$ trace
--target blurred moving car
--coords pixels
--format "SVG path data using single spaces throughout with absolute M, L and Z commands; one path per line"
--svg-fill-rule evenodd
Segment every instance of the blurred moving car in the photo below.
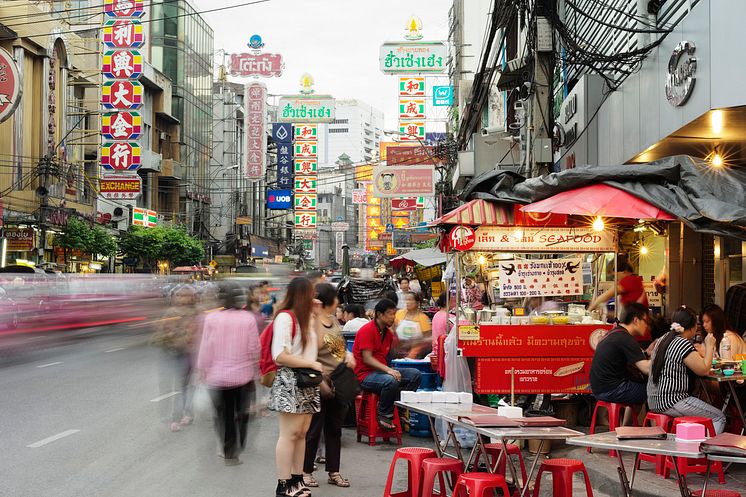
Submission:
M 0 286 L 0 325 L 6 329 L 15 329 L 18 327 L 19 317 L 18 305 L 10 298 L 5 290 Z

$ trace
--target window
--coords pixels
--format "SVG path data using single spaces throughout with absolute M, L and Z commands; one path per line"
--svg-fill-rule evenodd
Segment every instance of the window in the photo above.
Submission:
M 349 119 L 335 119 L 329 124 L 347 124 L 349 123 Z
M 348 133 L 349 132 L 349 128 L 333 128 L 328 130 L 329 133 L 332 134 Z

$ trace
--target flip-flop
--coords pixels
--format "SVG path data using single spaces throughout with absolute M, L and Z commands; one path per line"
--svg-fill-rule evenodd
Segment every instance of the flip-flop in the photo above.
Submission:
M 379 425 L 383 430 L 388 431 L 392 431 L 396 429 L 396 427 L 393 423 L 393 421 L 390 421 L 383 419 L 380 418 L 377 420 Z

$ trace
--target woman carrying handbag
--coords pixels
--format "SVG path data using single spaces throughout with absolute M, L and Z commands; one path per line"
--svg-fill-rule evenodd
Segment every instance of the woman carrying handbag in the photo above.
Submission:
M 349 407 L 353 401 L 359 388 L 353 371 L 355 358 L 346 349 L 346 342 L 334 314 L 338 304 L 336 291 L 332 285 L 320 282 L 316 287 L 316 297 L 321 303 L 322 307 L 318 315 L 316 329 L 319 346 L 318 361 L 322 364 L 325 379 L 321 387 L 321 410 L 313 416 L 310 427 L 307 433 L 304 464 L 304 483 L 309 487 L 318 487 L 318 483 L 313 475 L 314 460 L 322 433 L 323 432 L 326 450 L 326 470 L 329 476 L 327 482 L 338 487 L 350 487 L 349 481 L 341 476 L 340 469 L 342 425 Z
M 280 304 L 273 323 L 271 355 L 278 368 L 272 384 L 268 408 L 279 413 L 279 436 L 276 447 L 276 462 L 278 481 L 276 497 L 310 497 L 310 490 L 304 485 L 302 473 L 305 451 L 306 434 L 313 414 L 318 413 L 320 408 L 319 386 L 301 386 L 310 374 L 322 372 L 322 365 L 317 361 L 318 349 L 313 313 L 315 307 L 313 286 L 307 278 L 297 277 L 289 283 L 284 301 Z

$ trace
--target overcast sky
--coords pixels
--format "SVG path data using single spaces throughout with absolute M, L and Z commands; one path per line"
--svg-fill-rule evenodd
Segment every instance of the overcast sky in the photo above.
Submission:
M 397 120 L 397 78 L 380 73 L 378 60 L 379 46 L 385 41 L 403 40 L 405 23 L 412 14 L 422 19 L 424 40 L 446 40 L 448 32 L 448 12 L 453 0 L 412 0 L 405 2 L 398 0 L 271 0 L 267 3 L 202 14 L 214 30 L 214 50 L 225 49 L 229 54 L 248 51 L 247 43 L 252 33 L 261 35 L 265 44 L 264 51 L 283 54 L 285 69 L 282 77 L 265 81 L 271 94 L 298 94 L 302 74 L 308 72 L 314 77 L 316 93 L 330 94 L 337 98 L 358 98 L 385 112 L 387 129 L 393 128 Z M 200 11 L 244 3 L 246 0 L 191 0 Z

